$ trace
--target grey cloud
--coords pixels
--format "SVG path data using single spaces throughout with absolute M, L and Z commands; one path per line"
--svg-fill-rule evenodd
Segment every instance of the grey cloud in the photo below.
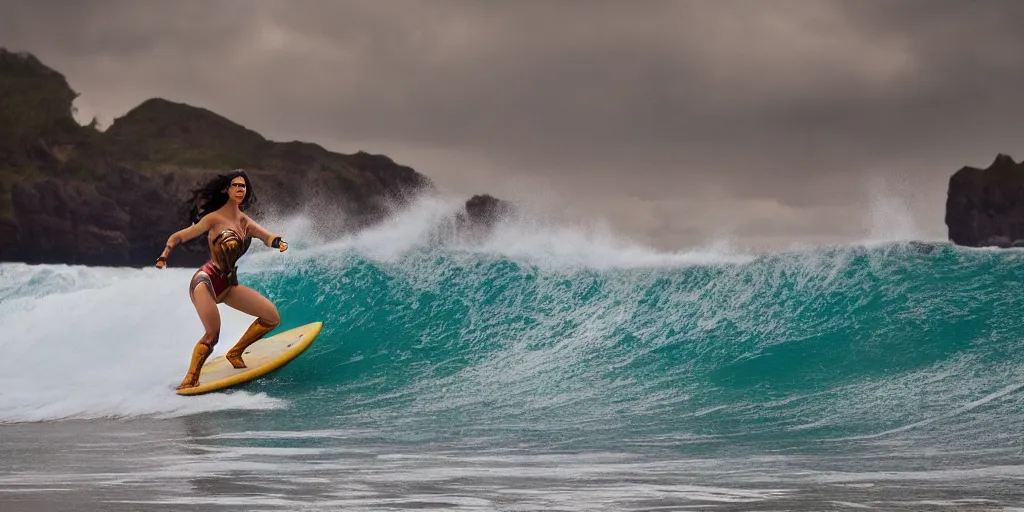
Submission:
M 709 197 L 768 198 L 793 209 L 857 204 L 871 173 L 903 173 L 898 178 L 933 190 L 960 164 L 986 164 L 996 151 L 1020 152 L 1024 103 L 1017 98 L 1024 87 L 1024 3 L 1013 1 L 726 1 L 563 2 L 334 2 L 101 2 L 60 4 L 3 1 L 0 44 L 31 51 L 67 74 L 87 102 L 110 119 L 147 97 L 159 95 L 208 107 L 272 137 L 283 135 L 317 141 L 376 141 L 384 148 L 432 148 L 487 159 L 499 169 L 541 177 L 567 190 L 584 190 L 596 197 L 635 197 L 637 201 L 715 201 Z M 750 212 L 760 224 L 750 229 L 769 230 L 775 220 L 798 230 L 829 230 Z

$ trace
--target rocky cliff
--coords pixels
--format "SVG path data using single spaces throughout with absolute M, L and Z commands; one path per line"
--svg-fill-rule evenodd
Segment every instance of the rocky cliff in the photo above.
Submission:
M 950 177 L 948 189 L 945 220 L 950 241 L 958 245 L 977 247 L 993 246 L 998 247 L 1015 247 L 1024 246 L 1024 162 L 1018 164 L 1009 155 L 1001 154 L 985 169 L 964 166 Z
M 313 143 L 277 143 L 208 110 L 161 99 L 148 100 L 114 121 L 104 133 L 74 120 L 72 104 L 76 96 L 62 75 L 44 65 L 32 55 L 0 49 L 0 261 L 125 266 L 151 266 L 171 233 L 186 226 L 182 200 L 187 190 L 212 175 L 241 167 L 250 173 L 259 202 L 252 215 L 302 212 L 311 214 L 325 232 L 341 232 L 373 224 L 391 210 L 434 185 L 425 176 L 382 155 L 333 153 Z M 196 266 L 206 259 L 205 246 L 199 238 L 175 250 L 170 259 L 169 266 Z

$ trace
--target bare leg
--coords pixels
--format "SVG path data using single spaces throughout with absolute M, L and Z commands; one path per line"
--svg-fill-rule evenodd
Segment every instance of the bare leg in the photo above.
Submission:
M 243 285 L 236 285 L 231 288 L 223 299 L 225 304 L 244 313 L 257 317 L 235 345 L 225 354 L 225 358 L 236 368 L 244 368 L 245 364 L 242 358 L 244 350 L 253 343 L 260 339 L 280 324 L 280 316 L 274 304 L 254 290 Z
M 219 311 L 211 290 L 207 284 L 199 284 L 193 290 L 192 299 L 193 303 L 205 329 L 203 337 L 198 341 L 194 348 L 189 369 L 184 379 L 177 389 L 192 387 L 198 385 L 199 376 L 204 363 L 212 351 L 214 345 L 218 342 L 221 323 Z

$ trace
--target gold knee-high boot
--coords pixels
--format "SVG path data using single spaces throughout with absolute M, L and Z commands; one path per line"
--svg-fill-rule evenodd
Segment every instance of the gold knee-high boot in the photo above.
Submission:
M 189 369 L 182 383 L 176 388 L 178 390 L 198 385 L 199 378 L 202 367 L 212 351 L 213 346 L 217 340 L 216 336 L 205 335 L 195 346 L 193 351 Z
M 245 368 L 246 366 L 242 358 L 244 350 L 276 327 L 279 323 L 271 323 L 260 318 L 256 318 L 239 340 L 225 355 L 225 359 L 231 363 L 234 368 Z

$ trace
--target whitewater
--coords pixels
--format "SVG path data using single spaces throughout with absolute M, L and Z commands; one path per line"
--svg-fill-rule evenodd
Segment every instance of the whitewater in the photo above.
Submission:
M 419 508 L 462 510 L 820 510 L 873 509 L 1010 510 L 1024 506 L 1024 324 L 1020 308 L 1024 251 L 972 249 L 896 237 L 850 244 L 751 252 L 722 243 L 685 251 L 663 252 L 623 239 L 609 230 L 517 217 L 476 238 L 452 236 L 449 221 L 459 202 L 427 197 L 380 226 L 333 241 L 318 235 L 305 217 L 276 221 L 274 230 L 289 234 L 290 250 L 282 255 L 256 244 L 240 262 L 240 280 L 277 304 L 284 329 L 323 320 L 322 336 L 299 358 L 272 375 L 226 392 L 186 398 L 174 394 L 202 328 L 186 292 L 192 269 L 135 269 L 0 263 L 0 507 L 4 510 L 381 510 Z M 221 305 L 222 333 L 214 355 L 225 352 L 253 319 Z

